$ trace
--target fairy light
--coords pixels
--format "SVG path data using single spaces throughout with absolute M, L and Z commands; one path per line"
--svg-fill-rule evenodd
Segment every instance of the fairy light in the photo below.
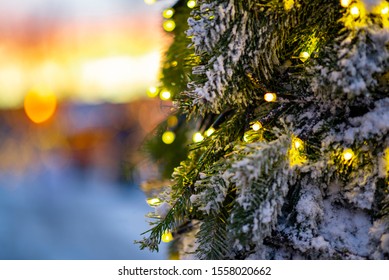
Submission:
M 350 5 L 351 1 L 352 0 L 341 0 L 340 3 L 342 7 L 346 8 Z
M 343 153 L 343 155 L 342 155 L 344 160 L 346 161 L 350 161 L 354 156 L 354 152 L 350 149 L 346 149 Z
M 358 17 L 360 14 L 360 10 L 356 4 L 355 4 L 351 6 L 350 9 L 350 14 L 354 17 Z
M 178 118 L 175 116 L 171 116 L 169 117 L 168 117 L 167 121 L 167 125 L 170 127 L 175 127 L 178 123 Z
M 155 3 L 157 1 L 155 0 L 144 0 L 144 1 L 147 5 L 151 5 Z
M 307 159 L 304 153 L 304 142 L 300 139 L 296 137 L 293 137 L 292 140 L 292 144 L 288 152 L 289 162 L 290 166 L 302 165 L 303 164 L 307 161 Z
M 196 1 L 194 0 L 190 0 L 187 2 L 187 6 L 192 9 L 196 6 Z
M 160 99 L 165 101 L 170 99 L 171 97 L 171 93 L 168 91 L 167 90 L 163 90 L 160 94 Z
M 207 137 L 211 136 L 215 131 L 216 130 L 212 127 L 208 129 L 205 133 Z
M 380 11 L 381 15 L 387 15 L 389 12 L 389 6 L 387 6 L 383 7 Z
M 174 9 L 170 8 L 166 9 L 165 9 L 162 14 L 164 18 L 169 19 L 174 15 Z
M 196 143 L 200 142 L 204 140 L 204 136 L 199 132 L 198 132 L 194 133 L 194 134 L 192 138 L 195 143 Z
M 269 93 L 271 92 L 267 93 L 264 95 L 264 100 L 268 102 L 272 102 L 276 101 L 276 94 L 274 93 Z
M 304 51 L 299 54 L 299 59 L 303 62 L 304 62 L 309 59 L 310 55 L 308 52 Z
M 174 20 L 168 19 L 170 20 L 165 20 L 163 23 L 163 29 L 168 32 L 170 32 L 174 30 L 176 26 L 176 24 Z
M 151 207 L 159 205 L 161 202 L 159 198 L 150 198 L 146 200 L 149 206 L 153 206 Z
M 167 243 L 173 241 L 174 238 L 173 237 L 172 233 L 169 231 L 165 231 L 162 235 L 161 239 L 163 243 L 164 242 Z
M 257 131 L 261 129 L 262 127 L 261 123 L 257 121 L 258 122 L 256 122 L 250 127 L 255 131 Z
M 302 140 L 298 138 L 294 138 L 293 141 L 294 148 L 298 149 L 302 149 L 303 147 L 303 142 Z
M 168 145 L 173 143 L 175 139 L 175 133 L 171 131 L 165 131 L 162 136 L 162 140 L 165 144 L 169 144 Z
M 158 89 L 156 87 L 152 86 L 147 89 L 147 93 L 148 97 L 153 98 L 157 96 L 158 94 Z

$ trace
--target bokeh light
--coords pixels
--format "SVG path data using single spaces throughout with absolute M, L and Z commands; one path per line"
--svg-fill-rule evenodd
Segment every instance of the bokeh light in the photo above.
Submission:
M 35 123 L 40 123 L 44 122 L 50 118 L 54 113 L 56 109 L 57 103 L 57 99 L 55 94 L 48 88 L 41 87 L 39 88 L 34 88 L 29 91 L 25 97 L 24 106 L 25 112 L 29 119 Z

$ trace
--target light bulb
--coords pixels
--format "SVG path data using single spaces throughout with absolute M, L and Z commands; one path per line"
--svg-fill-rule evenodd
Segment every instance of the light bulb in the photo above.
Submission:
M 153 98 L 157 96 L 158 94 L 158 89 L 156 87 L 152 86 L 150 87 L 149 87 L 147 91 L 147 95 L 151 98 Z
M 340 3 L 342 7 L 346 8 L 350 5 L 351 1 L 352 0 L 341 0 Z
M 193 138 L 192 138 L 195 143 L 196 143 L 200 142 L 204 140 L 204 136 L 199 132 L 196 132 L 193 136 Z
M 276 94 L 274 93 L 269 93 L 271 92 L 267 93 L 264 95 L 264 100 L 268 102 L 272 102 L 276 101 Z
M 165 90 L 161 92 L 160 95 L 160 99 L 165 100 L 165 101 L 170 99 L 171 97 L 171 93 L 169 91 Z
M 174 30 L 176 26 L 176 24 L 174 20 L 169 19 L 169 20 L 164 21 L 163 23 L 163 27 L 165 31 L 170 32 Z
M 190 0 L 187 2 L 187 6 L 192 9 L 193 8 L 196 6 L 196 1 L 194 0 Z
M 346 162 L 347 161 L 351 160 L 354 156 L 354 152 L 350 149 L 346 149 L 343 153 L 343 158 Z
M 162 136 L 162 141 L 166 144 L 172 144 L 174 142 L 175 138 L 175 133 L 171 131 L 165 131 Z
M 208 137 L 214 133 L 215 131 L 216 130 L 212 127 L 208 129 L 205 133 L 207 137 Z
M 350 9 L 350 14 L 355 17 L 358 17 L 360 15 L 360 11 L 358 7 L 356 7 L 358 6 L 354 4 Z
M 304 51 L 303 53 L 302 51 L 299 55 L 299 59 L 303 62 L 304 62 L 309 59 L 310 55 L 308 52 Z
M 260 130 L 262 126 L 260 122 L 256 122 L 251 126 L 254 131 L 256 131 Z
M 165 9 L 162 14 L 164 18 L 168 19 L 172 17 L 174 14 L 174 9 L 170 8 L 166 9 Z
M 387 6 L 385 7 L 383 7 L 380 12 L 382 16 L 383 15 L 387 15 L 389 12 L 389 7 Z
M 299 149 L 303 147 L 303 142 L 302 140 L 298 138 L 294 138 L 293 143 L 293 144 L 296 149 Z
M 162 235 L 161 240 L 166 243 L 170 242 L 174 239 L 172 233 L 169 231 L 165 231 Z

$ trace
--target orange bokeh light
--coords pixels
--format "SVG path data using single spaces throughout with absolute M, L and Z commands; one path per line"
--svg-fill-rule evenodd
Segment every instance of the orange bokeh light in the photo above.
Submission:
M 57 99 L 55 95 L 51 90 L 45 89 L 40 88 L 38 89 L 33 89 L 29 91 L 25 97 L 24 102 L 24 108 L 27 116 L 35 123 L 40 123 L 44 122 L 50 118 L 55 112 L 57 104 Z

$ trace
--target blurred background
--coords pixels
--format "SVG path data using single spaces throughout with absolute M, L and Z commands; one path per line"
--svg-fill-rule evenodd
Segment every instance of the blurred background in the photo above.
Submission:
M 158 98 L 148 98 L 146 92 L 153 94 L 153 86 L 157 84 L 161 58 L 171 39 L 161 27 L 163 9 L 171 5 L 173 1 L 128 0 L 13 0 L 0 2 L 0 259 L 167 259 L 166 245 L 162 245 L 159 253 L 140 251 L 134 241 L 141 239 L 141 233 L 149 228 L 145 215 L 152 210 L 146 202 L 147 198 L 140 188 L 140 181 L 156 176 L 156 168 L 145 159 L 139 148 L 144 139 L 171 110 L 169 103 Z

